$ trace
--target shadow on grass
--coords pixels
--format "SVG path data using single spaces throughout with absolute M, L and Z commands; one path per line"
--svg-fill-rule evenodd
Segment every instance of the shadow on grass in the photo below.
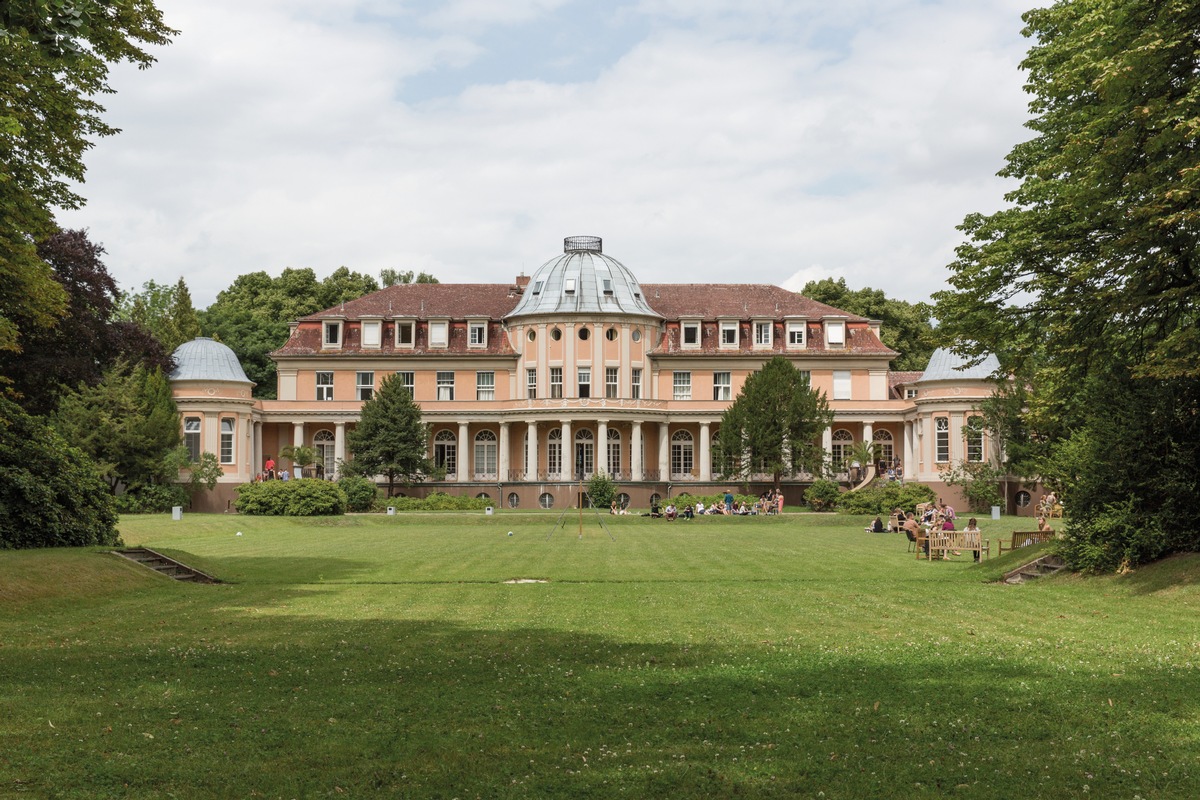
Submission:
M 377 563 L 372 561 L 319 557 L 251 556 L 202 556 L 186 551 L 169 548 L 157 548 L 158 552 L 211 575 L 224 582 L 272 585 L 305 584 L 346 581 L 378 567 Z
M 196 587 L 157 606 L 151 618 L 119 613 L 106 626 L 61 635 L 51 627 L 3 653 L 0 692 L 10 702 L 0 738 L 0 792 L 20 790 L 63 797 L 378 794 L 429 797 L 797 797 L 937 796 L 965 786 L 973 797 L 1053 796 L 1118 795 L 1190 796 L 1196 789 L 1194 694 L 1170 669 L 1112 674 L 1065 670 L 1038 652 L 1002 661 L 967 644 L 834 648 L 777 645 L 641 643 L 547 628 L 479 629 L 432 621 L 323 619 L 256 612 L 256 607 L 279 609 L 312 591 L 227 587 L 210 595 Z

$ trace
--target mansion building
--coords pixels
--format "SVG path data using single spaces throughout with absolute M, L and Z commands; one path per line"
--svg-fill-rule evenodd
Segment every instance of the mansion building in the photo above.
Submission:
M 345 439 L 384 377 L 396 373 L 409 389 L 429 427 L 429 454 L 436 467 L 424 482 L 401 491 L 422 495 L 435 490 L 489 497 L 506 508 L 566 508 L 578 504 L 579 478 L 606 471 L 633 507 L 648 507 L 653 499 L 714 492 L 740 485 L 715 475 L 710 451 L 723 414 L 750 375 L 774 355 L 788 358 L 827 399 L 835 420 L 821 436 L 836 476 L 849 481 L 849 448 L 857 442 L 873 442 L 877 460 L 898 465 L 901 477 L 929 484 L 952 500 L 958 493 L 942 485 L 940 469 L 964 461 L 995 461 L 995 446 L 981 426 L 979 403 L 994 391 L 995 358 L 970 369 L 948 351 L 938 350 L 924 372 L 893 372 L 888 365 L 896 354 L 880 340 L 880 323 L 837 309 L 776 286 L 761 284 L 641 284 L 627 266 L 603 253 L 600 237 L 567 237 L 563 253 L 510 284 L 398 284 L 292 322 L 288 341 L 275 352 L 278 400 L 258 399 L 231 349 L 207 338 L 180 345 L 171 379 L 186 444 L 192 452 L 213 451 L 226 471 L 216 491 L 196 498 L 210 510 L 228 509 L 235 485 L 256 479 L 269 455 L 288 468 L 278 453 L 288 445 L 315 447 L 321 476 L 337 477 L 341 463 L 353 458 Z M 785 501 L 798 505 L 813 475 L 797 474 L 784 478 Z M 749 485 L 755 494 L 771 484 L 765 474 Z

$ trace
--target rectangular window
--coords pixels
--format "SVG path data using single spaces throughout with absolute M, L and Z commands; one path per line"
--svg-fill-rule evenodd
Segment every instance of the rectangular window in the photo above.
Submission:
M 470 347 L 484 347 L 487 343 L 487 325 L 486 321 L 470 321 L 468 324 L 468 332 L 469 336 L 468 341 Z
M 409 393 L 410 397 L 415 398 L 415 373 L 411 371 L 396 372 L 402 385 Z
M 719 401 L 728 401 L 732 399 L 731 384 L 731 372 L 713 372 L 713 399 Z
M 444 321 L 429 322 L 429 347 L 444 348 L 448 346 L 448 322 Z
M 845 323 L 841 321 L 826 321 L 825 325 L 826 331 L 826 340 L 828 345 L 838 347 L 844 346 L 845 340 Z
M 413 348 L 415 341 L 415 322 L 410 320 L 402 320 L 396 322 L 396 345 L 400 348 Z
M 372 349 L 379 349 L 381 346 L 381 328 L 382 324 L 379 320 L 362 321 L 362 347 Z
M 788 347 L 803 347 L 805 343 L 806 322 L 802 321 L 789 321 L 787 324 Z
M 332 401 L 334 396 L 333 393 L 333 372 L 329 371 L 320 371 L 316 373 L 316 399 L 319 401 Z
M 984 462 L 984 448 L 983 419 L 978 416 L 971 416 L 967 418 L 964 430 L 967 460 L 969 462 Z
M 495 373 L 491 371 L 482 372 L 477 372 L 477 400 L 488 401 L 495 399 Z
M 937 463 L 948 463 L 950 460 L 949 447 L 949 421 L 947 417 L 937 417 L 935 420 L 935 459 Z
M 184 435 L 185 445 L 188 451 L 190 462 L 199 462 L 201 454 L 201 419 L 196 417 L 187 417 L 184 421 Z
M 591 374 L 590 367 L 578 367 L 578 397 L 583 398 L 589 398 L 590 394 Z
M 811 370 L 797 370 L 802 378 L 809 386 L 811 388 Z
M 720 324 L 720 346 L 724 348 L 736 348 L 738 345 L 738 340 L 739 326 L 737 321 L 722 321 Z
M 640 368 L 633 368 L 631 372 L 631 399 L 641 399 L 642 369 Z
M 554 399 L 559 399 L 563 397 L 563 372 L 561 367 L 550 367 L 550 397 Z
M 326 348 L 335 348 L 340 347 L 341 341 L 341 321 L 326 321 L 324 325 L 323 343 Z
M 234 441 L 235 423 L 234 419 L 224 418 L 220 420 L 220 464 L 234 464 Z
M 852 395 L 851 390 L 851 372 L 848 370 L 833 370 L 833 400 L 850 400 Z
M 905 399 L 914 399 L 918 397 L 918 390 L 914 388 L 905 388 Z
M 527 380 L 527 399 L 536 399 L 537 389 L 537 372 L 536 368 L 527 368 L 526 372 Z
M 700 344 L 700 324 L 697 320 L 692 322 L 682 322 L 682 345 L 686 348 L 698 348 Z
M 454 391 L 455 373 L 452 371 L 438 371 L 436 376 L 437 386 L 437 400 L 442 401 L 454 401 Z
M 619 367 L 605 367 L 605 397 L 609 399 L 614 399 L 618 397 L 619 389 Z
M 758 321 L 754 323 L 754 343 L 756 347 L 769 347 L 772 343 L 772 330 L 773 324 L 770 322 Z
M 374 371 L 368 372 L 357 372 L 356 385 L 357 399 L 361 401 L 366 401 L 372 398 L 374 390 Z
M 687 371 L 675 371 L 673 374 L 673 400 L 691 400 L 691 373 Z

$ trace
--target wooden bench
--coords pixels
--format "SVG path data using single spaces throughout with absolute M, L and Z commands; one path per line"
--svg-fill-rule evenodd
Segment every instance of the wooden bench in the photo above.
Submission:
M 975 560 L 980 560 L 985 554 L 990 558 L 990 540 L 982 538 L 979 531 L 970 532 L 966 531 L 937 531 L 929 533 L 929 559 L 948 557 L 951 553 L 965 551 L 973 552 Z
M 1024 546 L 1050 541 L 1056 537 L 1056 532 L 1052 530 L 1042 531 L 1013 532 L 1009 543 L 1007 547 L 1003 541 L 999 542 L 998 552 L 1002 554 L 1006 549 L 1011 551 Z

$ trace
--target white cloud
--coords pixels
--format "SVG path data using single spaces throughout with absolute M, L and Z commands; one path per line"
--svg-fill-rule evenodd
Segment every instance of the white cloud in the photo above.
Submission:
M 513 4 L 449 3 L 430 13 L 389 4 L 243 3 L 163 0 L 168 23 L 184 31 L 150 72 L 116 71 L 109 118 L 125 132 L 91 151 L 85 211 L 61 215 L 64 225 L 85 226 L 109 249 L 108 267 L 126 289 L 185 276 L 198 305 L 206 305 L 240 273 L 311 265 L 322 276 L 341 264 L 370 274 L 389 266 L 432 271 L 444 280 L 501 282 L 552 257 L 568 234 L 601 234 L 609 251 L 647 282 L 799 282 L 833 275 L 913 301 L 942 286 L 964 214 L 998 207 L 1005 184 L 993 177 L 1011 146 L 1024 136 L 1019 8 L 1013 2 L 849 4 L 649 2 L 616 10 L 613 18 L 638 16 L 647 32 L 589 79 L 563 83 L 554 73 L 518 81 L 501 74 L 415 105 L 403 101 L 405 81 L 469 65 L 484 56 L 492 30 L 534 37 L 524 26 L 571 25 L 572 7 L 550 0 Z M 580 35 L 603 36 L 593 25 Z

